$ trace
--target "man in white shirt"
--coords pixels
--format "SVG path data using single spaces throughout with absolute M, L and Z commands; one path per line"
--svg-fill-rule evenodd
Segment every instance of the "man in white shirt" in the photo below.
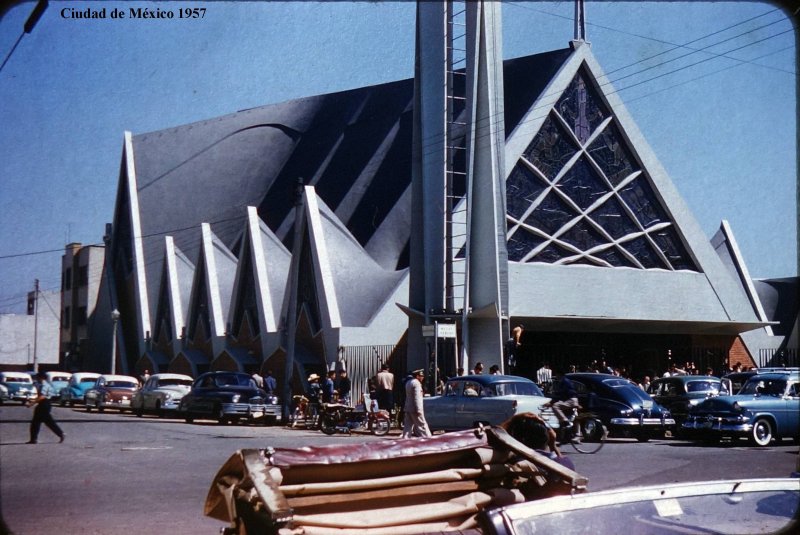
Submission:
M 424 370 L 420 369 L 412 372 L 412 378 L 407 381 L 405 387 L 406 399 L 404 407 L 404 424 L 402 438 L 423 437 L 428 437 L 432 436 L 424 416 L 422 382 L 424 379 Z

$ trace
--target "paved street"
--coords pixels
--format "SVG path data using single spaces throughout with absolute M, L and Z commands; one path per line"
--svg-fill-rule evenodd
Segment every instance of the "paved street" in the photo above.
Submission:
M 280 447 L 387 440 L 366 435 L 328 437 L 319 432 L 275 427 L 220 425 L 210 422 L 186 424 L 179 420 L 136 417 L 128 414 L 86 412 L 82 409 L 54 408 L 54 414 L 68 437 L 62 445 L 50 431 L 43 427 L 38 445 L 26 445 L 31 408 L 7 404 L 0 407 L 0 505 L 6 524 L 14 535 L 81 534 L 217 534 L 223 523 L 203 517 L 203 503 L 213 476 L 227 458 L 239 448 Z M 646 443 L 620 439 L 610 441 L 597 455 L 581 455 L 566 447 L 579 472 L 589 477 L 590 491 L 630 485 L 744 477 L 784 477 L 794 470 L 797 462 L 797 446 L 789 442 L 763 449 L 753 448 L 743 441 L 733 445 L 710 447 L 677 440 L 659 440 Z

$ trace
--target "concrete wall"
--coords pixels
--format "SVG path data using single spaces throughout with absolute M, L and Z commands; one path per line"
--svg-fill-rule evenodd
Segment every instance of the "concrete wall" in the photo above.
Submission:
M 35 327 L 36 317 L 32 315 L 0 314 L 0 370 L 26 370 L 33 369 L 34 345 L 34 333 L 36 330 L 36 355 L 38 365 L 51 369 L 57 367 L 59 363 L 59 329 L 60 319 L 57 315 L 59 309 L 60 297 L 60 292 L 40 292 L 38 323 Z

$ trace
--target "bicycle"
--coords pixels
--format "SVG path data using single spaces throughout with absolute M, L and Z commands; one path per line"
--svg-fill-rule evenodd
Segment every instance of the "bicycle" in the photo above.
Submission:
M 589 412 L 581 412 L 579 407 L 569 411 L 568 418 L 569 425 L 556 428 L 547 425 L 555 431 L 559 444 L 569 443 L 577 452 L 585 454 L 592 454 L 597 452 L 602 448 L 607 436 L 607 431 L 601 420 Z M 548 406 L 539 414 L 545 422 L 557 419 L 551 407 Z

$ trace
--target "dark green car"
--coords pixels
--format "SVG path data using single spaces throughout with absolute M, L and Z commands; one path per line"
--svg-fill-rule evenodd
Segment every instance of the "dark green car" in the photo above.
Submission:
M 728 393 L 723 387 L 721 379 L 711 376 L 684 375 L 659 378 L 651 383 L 648 392 L 657 403 L 667 408 L 676 422 L 677 430 L 680 431 L 680 427 L 688 415 L 690 407 L 698 404 L 708 398 Z

